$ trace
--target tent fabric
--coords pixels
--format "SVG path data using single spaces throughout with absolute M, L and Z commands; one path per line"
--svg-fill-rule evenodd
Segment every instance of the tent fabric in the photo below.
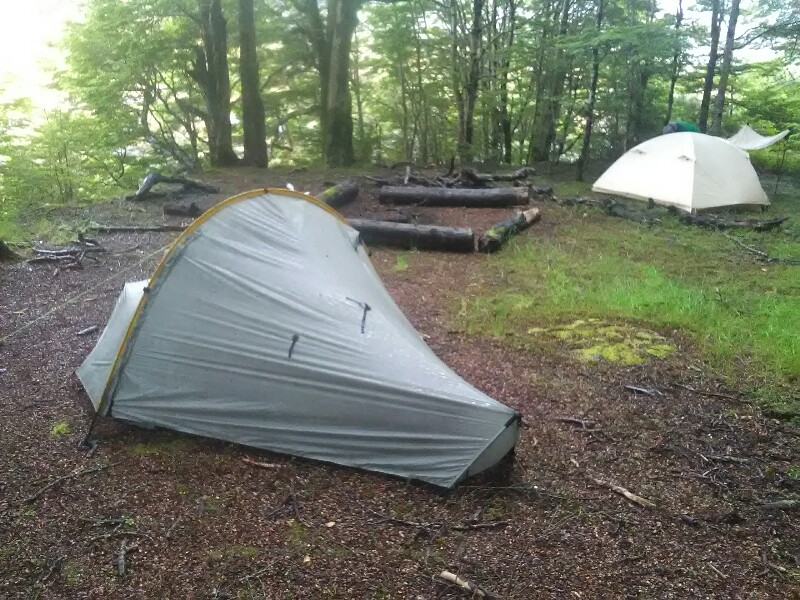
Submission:
M 450 488 L 466 477 L 494 465 L 514 448 L 519 435 L 519 414 L 469 385 L 435 356 L 394 303 L 373 268 L 355 230 L 330 209 L 305 196 L 285 190 L 261 191 L 227 201 L 200 218 L 174 245 L 149 282 L 128 283 L 95 349 L 77 371 L 98 412 L 145 426 L 159 426 L 279 452 L 401 476 Z M 138 293 L 142 299 L 132 311 Z
M 748 151 L 763 149 L 768 147 L 780 141 L 789 135 L 790 131 L 785 130 L 773 136 L 767 137 L 759 134 L 747 125 L 744 125 L 734 136 L 730 137 L 727 141 L 740 149 Z
M 747 153 L 720 138 L 692 132 L 681 132 L 657 137 L 638 145 L 627 152 L 608 168 L 592 187 L 593 191 L 611 194 L 673 206 L 688 211 L 743 204 L 768 205 L 769 201 L 751 164 Z

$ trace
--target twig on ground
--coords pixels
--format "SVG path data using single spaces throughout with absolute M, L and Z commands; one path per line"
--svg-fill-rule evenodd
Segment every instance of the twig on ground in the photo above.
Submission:
M 714 397 L 733 400 L 739 402 L 745 402 L 747 401 L 740 396 L 736 396 L 729 394 L 714 392 L 698 390 L 689 386 L 678 383 L 674 383 L 673 386 L 683 389 L 702 396 Z
M 114 465 L 115 463 L 110 464 L 101 465 L 86 469 L 83 469 L 57 478 L 44 486 L 32 495 L 25 498 L 22 502 L 31 503 L 37 500 L 44 493 L 67 480 L 91 474 L 105 470 Z
M 95 332 L 100 328 L 96 325 L 94 325 L 81 330 L 76 333 L 77 336 L 85 336 Z
M 271 518 L 277 514 L 287 506 L 291 504 L 296 520 L 302 524 L 308 526 L 308 523 L 302 518 L 300 513 L 298 496 L 294 487 L 294 481 L 291 482 L 290 490 L 278 506 L 266 515 L 267 518 Z
M 723 579 L 727 579 L 727 575 L 726 575 L 717 568 L 710 562 L 707 562 L 708 566 L 718 575 Z
M 122 577 L 126 575 L 127 569 L 127 562 L 126 564 L 127 555 L 138 550 L 138 545 L 128 547 L 124 541 L 123 541 L 115 556 L 118 576 Z
M 282 467 L 282 465 L 273 463 L 268 463 L 255 461 L 246 457 L 243 457 L 242 460 L 246 464 L 260 468 L 267 469 L 278 469 Z
M 487 598 L 498 598 L 498 596 L 468 580 L 460 577 L 455 574 L 445 570 L 441 572 L 438 576 L 442 580 L 460 587 L 466 591 L 472 594 L 472 597 Z
M 656 388 L 646 388 L 630 385 L 625 385 L 624 389 L 631 392 L 635 394 L 647 395 L 652 397 L 658 395 L 662 396 L 665 394 Z
M 596 422 L 569 417 L 560 417 L 555 419 L 555 420 L 559 422 L 571 424 L 576 425 L 580 427 L 584 430 L 591 430 L 595 429 Z
M 602 480 L 589 475 L 589 479 L 597 485 L 608 489 L 624 497 L 631 502 L 645 508 L 653 509 L 657 506 L 652 502 L 631 492 L 625 488 L 607 481 Z
M 421 529 L 440 530 L 445 528 L 457 531 L 466 531 L 482 529 L 507 527 L 510 524 L 509 521 L 502 520 L 476 523 L 463 523 L 455 525 L 451 525 L 441 522 L 434 522 L 412 521 L 381 513 L 359 503 L 362 508 L 376 517 L 378 519 L 369 523 L 372 525 L 388 523 Z
M 183 517 L 179 516 L 173 521 L 173 522 L 167 530 L 165 534 L 165 539 L 170 539 L 175 529 L 181 521 Z

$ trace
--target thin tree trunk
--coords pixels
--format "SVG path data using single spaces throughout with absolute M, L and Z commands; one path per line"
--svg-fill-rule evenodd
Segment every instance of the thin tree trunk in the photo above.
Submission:
M 232 166 L 239 161 L 232 147 L 232 129 L 230 117 L 231 94 L 227 55 L 227 24 L 222 11 L 221 0 L 200 0 L 200 11 L 203 34 L 202 64 L 195 70 L 200 72 L 204 85 L 204 95 L 209 116 L 209 150 L 211 163 L 215 166 Z
M 711 34 L 709 58 L 707 65 L 702 98 L 698 120 L 698 126 L 701 132 L 705 133 L 707 129 L 708 117 L 710 101 L 717 61 L 719 38 L 720 34 L 721 12 L 720 5 L 722 0 L 712 0 L 712 17 Z
M 509 165 L 512 161 L 512 133 L 511 118 L 509 112 L 509 103 L 508 80 L 510 66 L 511 56 L 514 40 L 516 20 L 516 0 L 509 0 L 508 13 L 507 17 L 509 32 L 508 43 L 505 50 L 506 54 L 502 62 L 500 88 L 500 124 L 503 140 L 503 161 Z
M 597 85 L 599 76 L 600 57 L 599 50 L 596 44 L 592 48 L 592 68 L 589 93 L 587 100 L 585 122 L 583 136 L 581 153 L 577 165 L 577 181 L 583 181 L 586 163 L 588 162 L 593 124 Z M 598 5 L 596 23 L 596 28 L 599 36 L 604 16 L 604 0 L 598 0 Z
M 327 88 L 326 123 L 325 154 L 327 162 L 330 166 L 349 166 L 355 162 L 353 143 L 353 130 L 351 100 L 349 85 L 350 55 L 353 35 L 357 24 L 357 13 L 360 2 L 353 0 L 331 0 L 328 4 L 328 37 L 330 46 Z
M 261 167 L 266 167 L 268 163 L 266 135 L 265 108 L 260 94 L 259 69 L 253 0 L 239 0 L 240 62 L 243 126 L 244 137 L 243 141 L 244 149 L 243 163 L 250 166 Z
M 670 122 L 672 115 L 674 100 L 674 93 L 680 70 L 681 48 L 677 45 L 673 58 L 671 68 L 670 84 L 669 88 L 666 114 L 664 122 L 665 127 Z M 678 0 L 678 6 L 675 18 L 676 45 L 681 42 L 676 38 L 682 24 L 683 16 L 682 0 Z
M 728 25 L 722 65 L 720 71 L 717 93 L 714 104 L 712 125 L 710 133 L 717 136 L 721 135 L 726 91 L 732 63 L 735 40 L 735 32 L 739 14 L 740 4 L 740 0 L 731 0 L 731 6 L 728 21 Z
M 472 22 L 470 32 L 470 50 L 468 75 L 465 87 L 464 138 L 464 144 L 461 150 L 462 159 L 468 162 L 472 160 L 474 152 L 473 146 L 474 140 L 474 111 L 478 93 L 480 78 L 480 52 L 483 22 L 482 24 L 484 0 L 473 0 L 473 7 Z

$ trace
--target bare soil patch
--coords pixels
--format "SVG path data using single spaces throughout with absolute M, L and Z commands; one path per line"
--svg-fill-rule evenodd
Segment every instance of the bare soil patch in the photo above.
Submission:
M 17 264 L 0 266 L 0 338 L 17 331 L 0 346 L 0 587 L 7 598 L 467 598 L 470 594 L 433 577 L 445 568 L 505 598 L 639 597 L 652 598 L 799 598 L 800 523 L 797 510 L 764 510 L 758 505 L 799 495 L 800 436 L 794 426 L 764 417 L 750 405 L 689 390 L 727 394 L 682 341 L 677 355 L 632 366 L 580 363 L 565 350 L 520 349 L 502 340 L 467 336 L 454 323 L 460 300 L 504 281 L 485 256 L 405 252 L 406 269 L 397 269 L 397 252 L 374 248 L 372 258 L 392 296 L 438 355 L 470 383 L 523 413 L 527 423 L 513 465 L 447 493 L 374 474 L 260 453 L 235 445 L 163 431 L 148 431 L 106 419 L 98 425 L 99 445 L 92 455 L 76 448 L 92 416 L 89 403 L 73 373 L 100 335 L 76 336 L 77 331 L 104 323 L 124 282 L 148 276 L 174 234 L 98 236 L 110 252 L 81 269 L 54 273 L 52 267 Z M 224 192 L 196 199 L 207 206 L 236 191 L 292 182 L 299 191 L 320 191 L 325 175 L 287 173 L 268 182 L 256 171 L 242 171 L 234 177 L 210 177 Z M 485 228 L 511 214 L 513 210 L 415 209 L 421 222 Z M 92 218 L 106 222 L 161 221 L 160 202 L 133 207 L 119 203 L 93 209 Z M 385 212 L 365 182 L 359 202 L 344 209 L 345 216 L 375 217 Z M 645 509 L 593 480 L 619 485 L 655 504 Z M 104 465 L 108 468 L 62 480 L 31 501 L 25 500 L 62 476 Z M 525 235 L 544 235 L 553 225 L 545 204 L 543 220 Z M 470 529 L 465 524 L 507 520 L 506 526 Z M 278 466 L 266 470 L 242 461 L 244 457 Z M 126 573 L 118 574 L 120 549 L 125 544 Z M 629 391 L 625 386 L 659 390 L 650 395 Z

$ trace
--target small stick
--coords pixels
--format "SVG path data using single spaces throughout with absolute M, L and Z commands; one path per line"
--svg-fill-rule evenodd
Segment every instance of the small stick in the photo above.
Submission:
M 642 507 L 651 509 L 657 507 L 654 503 L 646 499 L 631 492 L 625 488 L 609 482 L 601 480 L 589 475 L 589 479 L 599 486 L 604 487 L 628 499 L 629 501 Z
M 496 597 L 477 585 L 470 581 L 462 578 L 455 574 L 445 570 L 441 572 L 438 576 L 440 579 L 458 586 L 466 591 L 471 593 L 473 597 L 486 598 Z
M 77 332 L 76 336 L 85 336 L 95 332 L 100 328 L 96 325 L 94 325 L 81 330 Z
M 87 469 L 80 470 L 57 478 L 44 486 L 32 495 L 24 499 L 23 502 L 27 503 L 31 503 L 35 501 L 43 494 L 54 487 L 67 480 L 102 471 L 114 465 L 112 464 L 106 464 Z
M 675 383 L 674 386 L 680 388 L 684 389 L 693 393 L 704 396 L 715 397 L 726 399 L 729 399 L 737 401 L 742 401 L 740 397 L 735 396 L 728 394 L 698 390 L 686 385 Z
M 130 547 L 126 546 L 125 542 L 123 541 L 116 555 L 116 561 L 118 576 L 123 577 L 126 573 L 126 557 L 128 553 L 134 552 L 138 550 L 138 546 L 136 545 Z
M 260 462 L 252 460 L 246 457 L 242 457 L 242 461 L 249 465 L 265 469 L 279 469 L 282 465 L 271 463 Z
M 713 565 L 711 562 L 707 562 L 708 566 L 718 575 L 723 579 L 727 579 L 727 576 Z
M 572 424 L 579 426 L 583 429 L 593 429 L 596 423 L 592 421 L 587 421 L 575 418 L 569 417 L 561 417 L 554 420 L 565 423 Z
M 182 519 L 182 517 L 178 516 L 173 522 L 166 532 L 165 536 L 166 540 L 171 538 L 173 532 Z

